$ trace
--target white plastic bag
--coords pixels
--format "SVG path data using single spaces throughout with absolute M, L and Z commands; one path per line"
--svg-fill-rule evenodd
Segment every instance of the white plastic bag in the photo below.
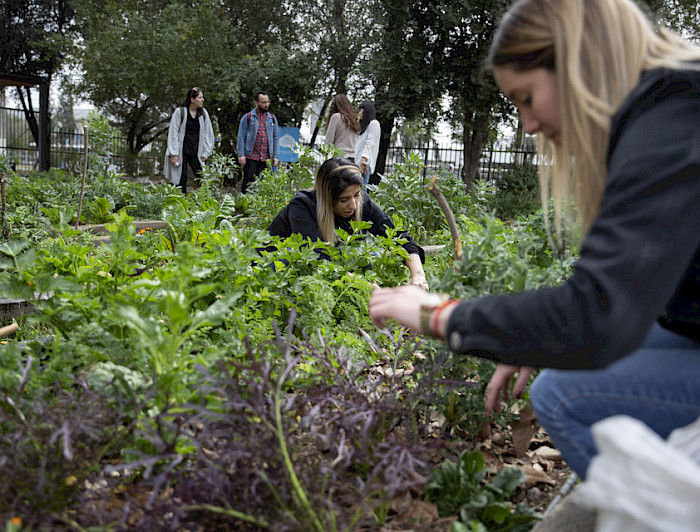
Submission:
M 700 418 L 690 425 L 676 430 L 665 441 L 642 422 L 627 416 L 614 416 L 594 424 L 591 430 L 600 453 L 594 457 L 587 472 L 587 479 L 571 496 L 573 502 L 597 510 L 596 532 L 700 532 Z

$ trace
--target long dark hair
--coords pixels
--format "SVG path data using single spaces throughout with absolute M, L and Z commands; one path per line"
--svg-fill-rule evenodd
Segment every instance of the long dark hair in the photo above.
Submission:
M 375 105 L 370 101 L 366 101 L 360 104 L 359 109 L 364 109 L 363 117 L 360 122 L 360 134 L 364 133 L 371 121 L 376 119 L 376 112 Z
M 188 109 L 192 98 L 197 98 L 202 91 L 199 87 L 194 87 L 188 91 L 186 97 L 184 101 L 179 107 L 184 107 Z M 197 108 L 197 117 L 201 116 L 203 112 L 203 108 Z
M 333 157 L 322 164 L 317 173 L 314 186 L 317 196 L 317 220 L 320 232 L 324 241 L 334 243 L 338 239 L 335 230 L 335 221 L 333 207 L 344 190 L 353 184 L 362 187 L 363 181 L 359 167 L 344 157 Z M 360 201 L 352 219 L 356 221 L 362 221 L 362 201 Z
M 328 117 L 330 118 L 334 113 L 340 113 L 343 121 L 349 129 L 355 133 L 358 133 L 359 129 L 359 124 L 351 104 L 349 100 L 345 94 L 337 94 L 332 100 L 330 105 Z

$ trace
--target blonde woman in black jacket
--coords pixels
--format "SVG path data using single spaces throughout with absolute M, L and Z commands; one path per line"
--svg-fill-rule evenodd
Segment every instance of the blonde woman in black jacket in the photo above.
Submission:
M 497 410 L 502 396 L 507 398 L 515 375 L 514 394 L 522 394 L 533 367 L 557 368 L 543 371 L 532 385 L 531 399 L 538 418 L 571 467 L 583 478 L 596 451 L 590 428 L 597 421 L 620 413 L 639 419 L 663 437 L 700 417 L 700 152 L 700 51 L 668 30 L 657 31 L 632 0 L 520 0 L 503 17 L 487 61 L 502 92 L 518 107 L 526 133 L 539 135 L 542 184 L 560 204 L 565 204 L 569 191 L 574 192 L 585 236 L 572 276 L 561 286 L 508 295 L 444 302 L 413 287 L 376 290 L 370 301 L 370 317 L 381 327 L 390 318 L 421 332 L 445 339 L 453 351 L 487 357 L 500 363 L 487 389 L 487 411 Z

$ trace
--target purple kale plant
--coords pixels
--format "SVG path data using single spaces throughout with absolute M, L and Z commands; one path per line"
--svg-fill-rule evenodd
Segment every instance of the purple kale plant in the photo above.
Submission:
M 231 360 L 212 371 L 199 367 L 202 380 L 197 402 L 164 413 L 142 425 L 142 439 L 149 441 L 150 453 L 143 453 L 118 469 L 140 471 L 142 482 L 149 484 L 149 500 L 139 508 L 138 521 L 131 520 L 131 530 L 226 530 L 324 531 L 342 530 L 375 520 L 372 512 L 393 497 L 409 490 L 420 493 L 429 468 L 424 459 L 435 439 L 427 437 L 425 417 L 437 372 L 425 367 L 420 380 L 408 380 L 395 371 L 388 377 L 374 377 L 368 365 L 353 358 L 343 347 L 332 347 L 322 338 L 315 342 L 282 335 L 278 330 L 274 342 L 255 348 L 249 345 L 244 362 Z M 132 512 L 136 508 L 137 500 L 129 501 Z M 287 330 L 293 330 L 293 316 Z M 313 366 L 313 378 L 307 369 Z
M 99 468 L 102 459 L 116 453 L 119 445 L 129 432 L 124 413 L 130 409 L 121 398 L 107 399 L 89 389 L 85 383 L 76 379 L 72 390 L 56 386 L 43 388 L 29 398 L 25 388 L 33 373 L 33 360 L 30 355 L 19 369 L 19 384 L 14 390 L 0 390 L 0 478 L 0 522 L 19 518 L 27 529 L 42 529 L 61 530 L 68 520 L 71 507 L 79 507 L 80 491 Z

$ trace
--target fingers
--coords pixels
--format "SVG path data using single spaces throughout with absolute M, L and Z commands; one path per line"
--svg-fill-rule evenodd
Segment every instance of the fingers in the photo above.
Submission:
M 493 387 L 487 387 L 485 411 L 486 416 L 489 417 L 495 412 L 496 413 L 500 411 L 500 389 Z
M 502 394 L 504 402 L 508 402 L 510 398 L 509 388 L 512 377 L 518 371 L 519 367 L 503 364 L 499 364 L 487 386 L 486 403 L 485 412 L 488 417 L 494 412 L 500 412 L 500 399 Z
M 518 376 L 514 385 L 513 390 L 513 395 L 515 399 L 520 399 L 526 388 L 528 384 L 530 376 L 534 370 L 532 368 L 523 366 L 519 368 Z
M 423 289 L 413 285 L 406 285 L 395 288 L 379 288 L 373 291 L 369 301 L 369 314 L 373 324 L 379 327 L 384 327 L 388 319 L 392 319 L 405 326 L 418 330 L 419 322 L 419 309 L 424 297 L 429 296 Z

